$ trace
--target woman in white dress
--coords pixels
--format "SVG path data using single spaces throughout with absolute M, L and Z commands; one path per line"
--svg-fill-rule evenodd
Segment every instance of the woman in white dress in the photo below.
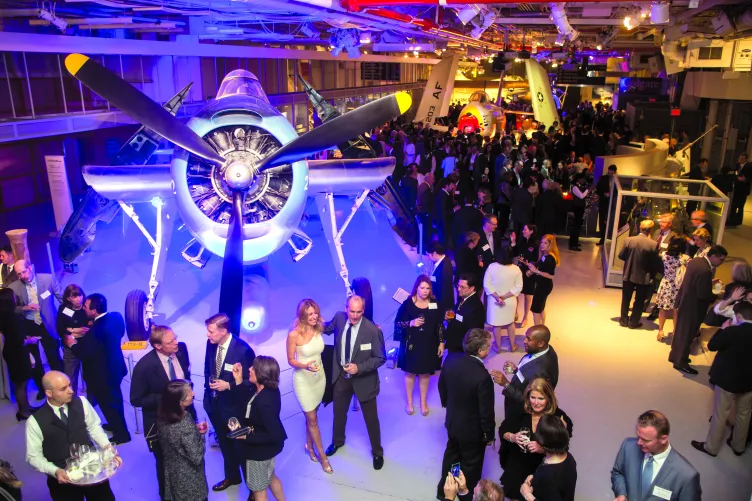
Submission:
M 305 415 L 306 423 L 306 441 L 305 450 L 311 460 L 315 462 L 321 462 L 322 468 L 326 473 L 331 474 L 333 470 L 327 457 L 322 442 L 317 416 L 317 411 L 321 403 L 326 387 L 326 377 L 322 369 L 321 353 L 324 349 L 324 342 L 322 337 L 323 323 L 319 306 L 312 299 L 305 299 L 298 304 L 296 320 L 293 329 L 287 336 L 287 355 L 289 364 L 294 370 L 293 381 L 294 392 Z
M 502 247 L 496 257 L 496 262 L 489 266 L 484 277 L 484 289 L 488 297 L 486 302 L 487 306 L 487 323 L 493 327 L 497 353 L 501 352 L 501 343 L 502 329 L 506 329 L 511 351 L 516 353 L 517 349 L 515 341 L 515 327 L 514 322 L 517 305 L 517 297 L 523 289 L 523 280 L 520 268 L 513 264 L 513 255 L 511 247 Z

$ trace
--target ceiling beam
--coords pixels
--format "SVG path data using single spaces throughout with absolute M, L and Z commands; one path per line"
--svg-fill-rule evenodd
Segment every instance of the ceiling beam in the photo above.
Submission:
M 494 24 L 506 25 L 510 24 L 523 25 L 535 25 L 554 26 L 554 23 L 547 17 L 509 17 L 505 18 L 497 18 Z M 604 18 L 576 18 L 568 17 L 568 21 L 572 25 L 613 26 L 620 26 L 624 23 L 622 19 Z

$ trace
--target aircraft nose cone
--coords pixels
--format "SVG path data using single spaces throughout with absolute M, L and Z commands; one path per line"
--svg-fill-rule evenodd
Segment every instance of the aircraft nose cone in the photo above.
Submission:
M 225 171 L 224 178 L 228 186 L 233 190 L 241 190 L 249 187 L 253 180 L 253 175 L 249 166 L 242 162 L 234 162 L 229 165 Z

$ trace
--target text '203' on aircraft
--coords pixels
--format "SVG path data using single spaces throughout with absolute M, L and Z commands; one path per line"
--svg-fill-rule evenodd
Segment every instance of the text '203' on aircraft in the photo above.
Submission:
M 311 155 L 352 139 L 405 113 L 413 103 L 409 94 L 402 92 L 387 96 L 330 120 L 299 137 L 292 125 L 269 101 L 256 76 L 245 70 L 235 70 L 225 75 L 215 100 L 209 102 L 185 124 L 174 116 L 188 90 L 188 86 L 162 107 L 121 78 L 82 54 L 70 54 L 64 62 L 70 74 L 143 126 L 121 150 L 121 165 L 83 167 L 83 176 L 91 189 L 65 226 L 59 254 L 64 262 L 72 262 L 92 244 L 97 219 L 111 220 L 120 208 L 131 217 L 155 250 L 148 291 L 130 291 L 126 301 L 126 322 L 130 340 L 147 339 L 174 221 L 178 215 L 194 238 L 183 250 L 184 258 L 202 268 L 211 253 L 223 258 L 219 310 L 231 316 L 233 332 L 260 330 L 264 323 L 264 297 L 243 298 L 244 283 L 268 283 L 263 269 L 257 266 L 288 242 L 296 260 L 308 253 L 311 241 L 299 227 L 308 196 L 315 197 L 320 210 L 332 221 L 322 221 L 325 231 L 333 229 L 334 245 L 330 245 L 344 282 L 349 286 L 346 267 L 338 241 L 344 228 L 335 229 L 333 194 L 357 194 L 356 207 L 391 174 L 395 164 L 394 158 L 306 160 Z M 157 210 L 157 226 L 154 238 L 139 222 L 131 203 L 150 202 Z M 170 163 L 146 165 L 163 137 L 175 145 Z

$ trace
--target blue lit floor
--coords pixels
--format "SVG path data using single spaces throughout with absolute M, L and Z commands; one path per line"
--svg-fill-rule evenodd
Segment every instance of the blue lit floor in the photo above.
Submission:
M 705 500 L 748 500 L 752 489 L 752 451 L 737 459 L 726 446 L 715 460 L 690 448 L 690 439 L 704 440 L 712 405 L 712 393 L 707 383 L 708 356 L 692 357 L 701 374 L 695 379 L 682 377 L 667 361 L 668 347 L 655 341 L 655 331 L 633 331 L 619 328 L 612 320 L 619 310 L 620 290 L 603 288 L 597 248 L 588 243 L 581 254 L 565 250 L 547 312 L 560 360 L 561 376 L 556 395 L 575 424 L 571 450 L 578 464 L 577 500 L 610 501 L 609 471 L 622 438 L 633 434 L 636 415 L 651 407 L 665 411 L 672 423 L 672 444 L 700 470 Z M 379 405 L 386 464 L 379 473 L 372 469 L 367 436 L 361 413 L 350 412 L 347 445 L 331 458 L 335 474 L 327 475 L 303 454 L 304 420 L 291 389 L 291 370 L 282 372 L 283 418 L 289 438 L 276 466 L 289 500 L 433 500 L 445 441 L 444 417 L 433 380 L 429 396 L 430 416 L 405 415 L 402 371 L 382 368 Z M 314 240 L 314 250 L 299 263 L 293 263 L 284 249 L 272 258 L 269 264 L 271 288 L 269 319 L 271 335 L 249 340 L 256 352 L 275 356 L 285 370 L 284 341 L 298 301 L 306 296 L 318 300 L 326 318 L 342 307 L 345 292 L 332 264 L 318 220 L 312 220 L 306 229 Z M 398 286 L 409 290 L 415 278 L 415 256 L 403 251 L 382 213 L 377 211 L 375 222 L 361 209 L 344 238 L 344 249 L 352 277 L 365 276 L 371 279 L 375 296 L 375 316 L 389 337 L 397 304 L 390 298 Z M 166 316 L 159 320 L 169 324 L 189 347 L 195 374 L 202 374 L 205 342 L 203 320 L 216 310 L 221 262 L 215 259 L 201 272 L 182 261 L 178 252 L 188 235 L 175 233 L 159 308 Z M 128 290 L 145 287 L 150 265 L 150 247 L 131 224 L 123 234 L 120 219 L 101 227 L 94 249 L 80 260 L 80 274 L 64 278 L 82 285 L 87 293 L 102 292 L 110 299 L 113 309 L 121 309 Z M 134 441 L 120 448 L 126 464 L 112 482 L 118 500 L 146 501 L 157 499 L 153 462 L 141 435 L 134 434 Z M 0 403 L 0 456 L 12 462 L 24 484 L 25 500 L 42 501 L 49 498 L 42 476 L 25 464 L 22 425 L 15 424 L 13 405 Z M 728 232 L 725 240 L 733 256 L 749 257 L 752 228 L 747 226 Z M 222 479 L 220 450 L 207 450 L 207 476 L 210 485 Z M 319 411 L 324 445 L 331 442 L 332 406 Z M 487 449 L 484 475 L 497 480 L 501 473 L 496 453 Z M 209 497 L 218 500 L 245 500 L 249 491 L 243 485 Z M 521 357 L 505 353 L 490 358 L 486 365 L 500 369 L 504 361 Z M 503 417 L 503 399 L 497 392 L 496 406 L 497 424 Z M 336 208 L 346 214 L 350 202 L 338 199 Z M 126 417 L 134 430 L 133 410 L 126 405 Z M 193 376 L 198 389 L 204 384 L 201 376 Z M 124 381 L 123 392 L 127 399 L 129 385 Z M 143 205 L 144 221 L 150 222 Z

